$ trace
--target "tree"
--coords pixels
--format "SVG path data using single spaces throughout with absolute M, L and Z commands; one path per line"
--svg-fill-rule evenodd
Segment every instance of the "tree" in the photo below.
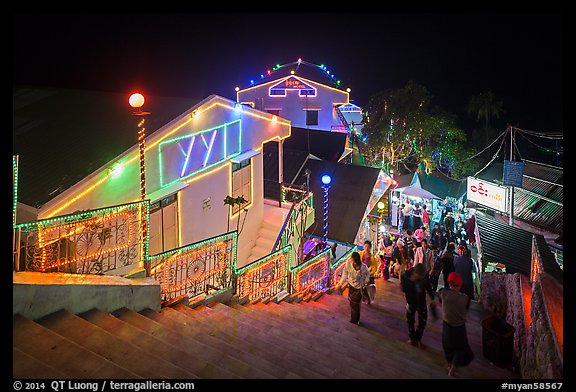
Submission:
M 243 210 L 245 214 L 243 223 L 244 223 L 247 215 L 247 209 L 243 208 L 248 202 L 242 195 L 235 198 L 231 196 L 227 196 L 224 200 L 224 205 L 229 205 L 229 208 L 233 209 L 236 204 L 239 208 L 237 219 L 237 225 L 236 229 L 239 236 L 244 225 L 240 229 L 240 215 Z M 227 231 L 229 231 L 229 220 L 230 216 L 228 213 L 228 220 Z
M 495 135 L 494 130 L 490 123 L 493 118 L 498 119 L 504 111 L 502 101 L 496 101 L 495 95 L 493 91 L 490 90 L 482 92 L 479 95 L 471 97 L 466 107 L 466 112 L 472 115 L 476 115 L 476 122 L 484 121 L 484 126 L 485 146 L 487 146 L 492 140 Z M 488 156 L 491 156 L 489 148 L 487 151 Z
M 446 172 L 464 172 L 455 164 L 475 152 L 465 148 L 466 135 L 456 124 L 456 116 L 445 111 L 438 107 L 431 107 L 432 96 L 426 88 L 409 80 L 405 87 L 394 90 L 388 90 L 376 94 L 371 97 L 365 111 L 365 125 L 363 131 L 367 136 L 365 160 L 372 166 L 382 168 L 386 171 L 397 170 L 401 163 L 410 172 L 415 171 L 418 166 L 423 165 L 424 169 L 428 174 L 437 169 Z

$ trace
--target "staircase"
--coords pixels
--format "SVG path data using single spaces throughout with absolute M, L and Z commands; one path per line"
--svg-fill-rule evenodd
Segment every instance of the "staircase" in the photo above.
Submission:
M 290 208 L 278 207 L 277 202 L 271 202 L 266 200 L 264 204 L 264 217 L 258 232 L 258 236 L 245 264 L 246 265 L 271 253 L 274 245 Z
M 13 318 L 13 378 L 18 379 L 36 378 L 59 379 L 192 379 L 196 378 L 217 379 L 245 378 L 258 379 L 402 378 L 447 378 L 441 343 L 441 320 L 429 321 L 423 340 L 428 347 L 424 350 L 406 344 L 407 330 L 404 314 L 405 303 L 397 280 L 377 280 L 376 302 L 369 306 L 362 303 L 361 326 L 351 324 L 347 296 L 334 293 L 311 297 L 297 303 L 282 302 L 250 303 L 244 305 L 215 303 L 209 306 L 189 307 L 181 303 L 158 311 L 146 310 L 136 312 L 122 308 L 110 314 L 96 309 L 78 315 L 62 310 L 33 321 L 16 314 Z M 458 378 L 515 378 L 511 371 L 494 366 L 482 357 L 480 321 L 484 315 L 480 306 L 473 301 L 468 320 L 468 336 L 476 357 L 470 366 L 457 370 Z

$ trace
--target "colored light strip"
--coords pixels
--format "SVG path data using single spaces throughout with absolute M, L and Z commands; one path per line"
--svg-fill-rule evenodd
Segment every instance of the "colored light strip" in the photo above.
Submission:
M 18 195 L 18 191 L 17 193 L 18 187 L 18 156 L 13 155 L 13 228 L 16 224 L 17 205 Z
M 183 177 L 188 163 L 190 157 L 191 151 L 193 147 L 196 136 L 193 136 L 190 143 L 187 151 L 185 157 L 186 157 L 185 160 L 181 173 L 181 177 Z M 180 146 L 179 142 L 178 145 L 179 146 Z
M 210 156 L 214 142 L 217 131 L 214 131 L 212 135 L 212 137 L 209 146 L 207 147 L 208 149 L 203 163 L 203 167 L 206 167 L 206 165 Z M 224 155 L 224 159 L 226 159 L 225 157 Z M 203 139 L 204 141 L 204 138 Z
M 323 279 L 325 279 L 328 273 L 329 266 L 330 254 L 329 256 L 330 249 L 326 249 L 321 253 L 308 261 L 294 268 L 290 267 L 290 271 L 293 275 L 295 280 L 295 290 L 297 294 L 311 287 Z M 307 272 L 311 272 L 311 270 L 318 267 L 321 264 L 323 269 L 321 276 L 317 279 L 311 282 L 308 282 L 304 287 L 302 284 L 302 275 Z
M 40 263 L 40 271 L 44 271 L 47 269 L 63 266 L 75 262 L 81 262 L 86 260 L 100 257 L 107 254 L 114 253 L 123 249 L 127 249 L 130 245 L 134 234 L 137 230 L 134 221 L 130 219 L 132 214 L 128 212 L 124 212 L 111 215 L 105 218 L 96 218 L 82 222 L 81 228 L 76 227 L 79 223 L 73 223 L 65 225 L 55 226 L 48 229 L 39 229 L 38 244 L 39 248 L 42 249 L 42 255 Z M 48 259 L 49 255 L 46 247 L 53 243 L 65 238 L 75 235 L 78 231 L 82 230 L 87 226 L 96 225 L 100 223 L 104 224 L 109 221 L 120 217 L 124 217 L 128 224 L 128 235 L 126 243 L 120 245 L 113 248 L 101 250 L 95 253 L 87 254 L 83 256 L 70 259 L 59 259 L 59 263 L 49 263 Z M 63 236 L 59 236 L 52 240 L 47 240 L 47 236 L 52 232 L 56 231 L 65 230 L 70 227 L 74 227 L 74 230 Z

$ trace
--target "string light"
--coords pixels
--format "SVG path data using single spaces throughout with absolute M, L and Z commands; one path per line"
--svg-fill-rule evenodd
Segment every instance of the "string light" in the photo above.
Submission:
M 330 249 L 326 249 L 321 253 L 310 260 L 308 262 L 290 270 L 295 282 L 295 293 L 298 294 L 308 290 L 328 276 L 330 260 Z M 320 269 L 320 272 L 314 280 L 314 272 L 318 272 Z

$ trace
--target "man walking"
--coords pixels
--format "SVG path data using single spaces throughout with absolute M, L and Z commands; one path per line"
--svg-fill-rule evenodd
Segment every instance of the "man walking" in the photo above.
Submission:
M 360 313 L 362 297 L 362 291 L 365 285 L 367 285 L 369 281 L 370 273 L 367 266 L 362 263 L 360 255 L 358 252 L 353 252 L 350 260 L 347 261 L 343 269 L 342 275 L 339 283 L 335 286 L 335 290 L 341 291 L 344 283 L 348 283 L 348 296 L 351 312 L 351 317 L 350 322 L 354 324 L 360 325 Z
M 401 281 L 401 288 L 405 295 L 407 304 L 406 307 L 406 317 L 407 321 L 409 338 L 408 343 L 423 349 L 425 348 L 421 341 L 427 321 L 427 310 L 426 293 L 428 293 L 431 299 L 431 306 L 435 306 L 434 292 L 428 279 L 424 265 L 421 263 L 403 273 Z M 418 312 L 418 322 L 417 327 L 415 317 Z

